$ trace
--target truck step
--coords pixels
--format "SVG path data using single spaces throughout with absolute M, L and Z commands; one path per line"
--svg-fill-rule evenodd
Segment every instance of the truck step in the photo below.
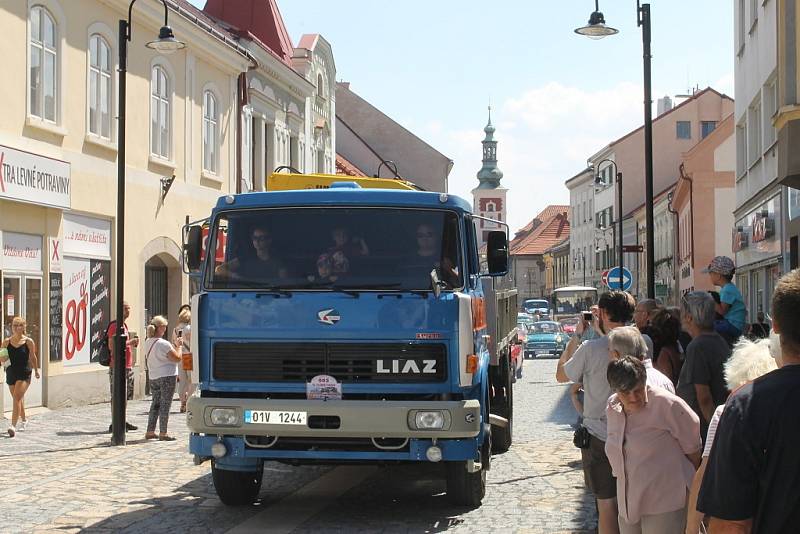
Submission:
M 508 419 L 495 414 L 489 414 L 489 424 L 503 428 L 507 428 L 509 425 Z

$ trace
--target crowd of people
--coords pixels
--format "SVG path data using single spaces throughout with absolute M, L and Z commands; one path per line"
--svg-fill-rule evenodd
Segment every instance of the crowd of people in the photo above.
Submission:
M 581 452 L 585 484 L 597 501 L 599 533 L 604 533 L 797 532 L 800 527 L 800 459 L 792 450 L 800 435 L 800 416 L 794 405 L 800 395 L 800 269 L 781 277 L 772 296 L 772 326 L 759 317 L 759 331 L 750 337 L 744 321 L 746 314 L 741 295 L 732 282 L 734 267 L 730 258 L 717 257 L 707 269 L 713 283 L 721 287 L 718 298 L 708 292 L 691 292 L 682 297 L 680 308 L 666 308 L 653 299 L 636 302 L 629 293 L 614 291 L 602 295 L 593 311 L 593 321 L 581 320 L 557 365 L 556 380 L 571 383 L 570 394 L 581 415 L 574 439 Z

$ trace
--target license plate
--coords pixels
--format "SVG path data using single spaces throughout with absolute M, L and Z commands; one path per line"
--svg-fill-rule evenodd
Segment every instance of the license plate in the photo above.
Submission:
M 291 425 L 307 425 L 307 412 L 289 411 L 272 411 L 244 410 L 244 423 L 249 424 Z

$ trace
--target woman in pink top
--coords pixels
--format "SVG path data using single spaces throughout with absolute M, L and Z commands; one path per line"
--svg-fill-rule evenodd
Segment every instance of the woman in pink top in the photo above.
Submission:
M 604 447 L 616 479 L 620 530 L 622 534 L 635 533 L 652 534 L 683 533 L 685 528 L 687 495 L 696 469 L 700 462 L 701 446 L 699 418 L 683 400 L 661 388 L 653 388 L 646 385 L 647 370 L 641 361 L 631 356 L 626 356 L 608 364 L 607 378 L 614 394 L 609 398 L 607 409 L 608 437 Z

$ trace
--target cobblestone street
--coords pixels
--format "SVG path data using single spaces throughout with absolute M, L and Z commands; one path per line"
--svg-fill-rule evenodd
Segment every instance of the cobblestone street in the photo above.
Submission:
M 446 504 L 443 481 L 430 466 L 375 468 L 296 467 L 268 463 L 258 504 L 242 508 L 227 508 L 218 501 L 211 480 L 209 464 L 194 466 L 186 450 L 187 434 L 180 414 L 174 413 L 169 427 L 179 439 L 175 442 L 143 441 L 148 402 L 138 401 L 128 404 L 129 417 L 141 430 L 128 433 L 128 447 L 108 447 L 108 404 L 39 413 L 31 418 L 29 428 L 13 439 L 0 437 L 0 469 L 6 482 L 0 491 L 4 532 L 184 532 L 268 531 L 273 532 L 440 532 L 586 532 L 595 529 L 594 503 L 584 490 L 578 450 L 571 445 L 572 424 L 576 418 L 565 387 L 554 382 L 555 360 L 526 361 L 524 378 L 515 385 L 514 445 L 508 453 L 493 458 L 487 494 L 479 510 L 463 510 Z

